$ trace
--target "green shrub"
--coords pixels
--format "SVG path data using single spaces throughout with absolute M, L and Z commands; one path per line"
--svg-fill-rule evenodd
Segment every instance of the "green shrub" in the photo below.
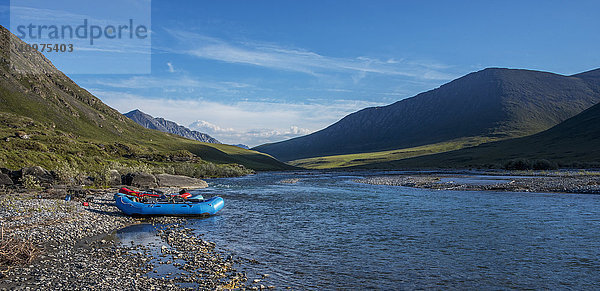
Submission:
M 193 159 L 194 158 L 194 154 L 186 150 L 179 150 L 170 154 L 170 159 L 173 161 L 189 161 Z
M 553 170 L 558 169 L 558 164 L 544 159 L 537 160 L 519 159 L 516 159 L 505 162 L 504 169 L 509 170 Z
M 42 188 L 39 182 L 34 176 L 30 175 L 26 175 L 20 179 L 21 182 L 26 189 L 35 190 L 41 190 Z
M 70 184 L 74 182 L 75 180 L 81 173 L 79 169 L 79 165 L 76 163 L 72 164 L 68 162 L 64 161 L 60 162 L 58 162 L 58 164 L 54 171 L 56 175 L 59 182 Z
M 91 177 L 94 183 L 94 186 L 99 187 L 104 187 L 109 185 L 111 176 L 110 174 L 111 168 L 107 166 L 104 167 L 92 173 L 90 173 L 90 177 Z
M 558 165 L 556 163 L 543 159 L 539 160 L 537 160 L 533 161 L 533 167 L 532 165 L 533 170 L 553 170 L 558 169 Z

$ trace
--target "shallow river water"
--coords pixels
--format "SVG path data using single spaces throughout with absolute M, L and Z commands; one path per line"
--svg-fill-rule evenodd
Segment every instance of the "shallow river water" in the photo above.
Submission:
M 296 289 L 405 289 L 428 288 L 493 289 L 531 288 L 536 289 L 600 289 L 600 196 L 568 194 L 442 191 L 390 186 L 376 186 L 357 183 L 352 180 L 376 173 L 306 173 L 263 173 L 246 177 L 208 180 L 210 187 L 200 191 L 206 196 L 219 195 L 225 199 L 226 206 L 218 215 L 204 219 L 188 219 L 187 224 L 223 250 L 240 257 L 258 260 L 259 264 L 245 266 L 250 270 L 269 274 L 268 283 L 280 287 L 290 286 Z M 298 183 L 287 184 L 280 181 L 299 177 Z

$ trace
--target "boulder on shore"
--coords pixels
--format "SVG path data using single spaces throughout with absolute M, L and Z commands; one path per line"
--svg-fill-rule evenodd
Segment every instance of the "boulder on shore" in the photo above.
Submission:
M 128 186 L 132 186 L 140 188 L 154 188 L 158 187 L 157 181 L 154 175 L 145 173 L 137 172 L 133 173 L 129 173 L 123 177 L 123 184 Z
M 109 173 L 109 180 L 108 182 L 109 186 L 118 186 L 122 184 L 122 178 L 120 173 L 116 170 L 110 170 Z
M 34 177 L 35 178 L 41 183 L 45 183 L 52 184 L 55 180 L 54 176 L 48 171 L 45 169 L 39 166 L 35 166 L 31 167 L 27 167 L 23 168 L 19 171 L 20 173 L 19 178 L 22 178 L 29 175 Z
M 161 174 L 157 174 L 156 177 L 158 181 L 159 186 L 164 187 L 168 187 L 191 188 L 205 188 L 209 185 L 203 180 L 195 178 L 184 176 L 179 175 Z
M 1 173 L 0 174 L 0 185 L 13 185 L 13 182 L 11 178 L 7 174 Z

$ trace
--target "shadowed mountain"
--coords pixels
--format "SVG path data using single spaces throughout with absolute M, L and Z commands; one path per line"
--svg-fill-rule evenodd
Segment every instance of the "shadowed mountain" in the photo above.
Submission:
M 598 104 L 548 130 L 530 136 L 489 143 L 474 147 L 443 153 L 383 163 L 377 163 L 360 167 L 364 168 L 398 168 L 479 167 L 489 165 L 501 166 L 508 161 L 517 159 L 532 160 L 544 159 L 558 164 L 565 167 L 584 167 L 600 165 L 600 104 Z
M 142 126 L 146 128 L 174 134 L 190 139 L 208 143 L 220 144 L 220 142 L 207 134 L 196 131 L 191 130 L 172 121 L 166 120 L 162 118 L 156 118 L 137 109 L 129 112 L 124 115 Z
M 577 74 L 571 76 L 578 78 L 591 82 L 593 86 L 599 87 L 600 85 L 597 81 L 600 81 L 600 69 L 596 69 L 592 70 Z
M 600 101 L 600 89 L 597 83 L 598 71 L 593 71 L 573 76 L 565 76 L 546 72 L 512 69 L 491 68 L 472 73 L 443 85 L 438 88 L 395 103 L 387 106 L 367 108 L 349 115 L 329 127 L 309 135 L 275 143 L 258 146 L 255 149 L 286 161 L 306 158 L 345 154 L 375 152 L 416 147 L 453 141 L 468 138 L 481 138 L 487 141 L 525 136 L 545 130 L 579 113 Z
M 42 54 L 36 51 L 19 50 L 26 44 L 0 25 L 0 137 L 3 141 L 0 150 L 0 167 L 9 167 L 16 168 L 28 165 L 37 164 L 51 168 L 58 162 L 76 163 L 82 165 L 89 163 L 98 163 L 111 159 L 123 159 L 134 162 L 142 160 L 170 159 L 187 151 L 207 162 L 241 164 L 253 169 L 289 169 L 290 167 L 264 154 L 232 146 L 200 142 L 142 127 L 105 104 L 86 90 L 80 87 L 58 69 Z M 28 138 L 14 138 L 15 134 L 20 135 Z

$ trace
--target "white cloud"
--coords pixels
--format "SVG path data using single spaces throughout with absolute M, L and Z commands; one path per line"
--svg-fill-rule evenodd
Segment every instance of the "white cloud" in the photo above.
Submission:
M 137 109 L 156 117 L 161 117 L 182 124 L 190 124 L 200 120 L 205 121 L 203 130 L 224 143 L 236 144 L 241 143 L 254 146 L 269 142 L 274 142 L 306 134 L 322 129 L 337 121 L 346 115 L 366 107 L 383 105 L 379 103 L 353 100 L 324 100 L 311 103 L 291 103 L 242 101 L 229 104 L 203 100 L 186 100 L 155 98 L 148 98 L 137 95 L 113 91 L 107 91 L 96 89 L 88 90 L 112 107 L 122 112 L 126 112 Z
M 171 62 L 167 62 L 167 64 L 166 64 L 168 67 L 168 72 L 173 73 L 175 72 L 175 69 L 172 63 Z
M 185 49 L 177 52 L 201 58 L 233 63 L 253 65 L 267 68 L 305 73 L 318 76 L 330 72 L 343 72 L 352 74 L 352 78 L 356 82 L 360 81 L 367 73 L 401 76 L 431 80 L 446 80 L 452 78 L 448 74 L 438 71 L 449 67 L 432 62 L 426 62 L 398 60 L 393 59 L 381 60 L 376 58 L 360 56 L 353 58 L 341 58 L 326 56 L 307 50 L 295 48 L 287 48 L 272 44 L 248 41 L 235 43 L 198 34 L 167 29 L 168 33 L 186 44 L 192 43 L 196 46 L 189 49 Z
M 289 133 L 292 134 L 305 135 L 310 133 L 312 132 L 308 129 L 300 128 L 296 126 L 291 126 L 290 129 Z
M 211 134 L 227 133 L 231 132 L 235 132 L 236 131 L 232 128 L 222 128 L 217 125 L 208 122 L 203 120 L 198 120 L 187 126 L 191 129 Z
M 199 120 L 189 125 L 189 128 L 195 130 L 206 133 L 213 136 L 217 136 L 221 140 L 225 140 L 231 143 L 236 143 L 249 144 L 253 146 L 269 142 L 279 141 L 283 140 L 308 134 L 309 134 L 313 131 L 305 128 L 301 128 L 297 126 L 292 126 L 288 129 L 279 129 L 261 128 L 245 130 L 236 130 L 232 128 L 224 128 L 203 120 Z

